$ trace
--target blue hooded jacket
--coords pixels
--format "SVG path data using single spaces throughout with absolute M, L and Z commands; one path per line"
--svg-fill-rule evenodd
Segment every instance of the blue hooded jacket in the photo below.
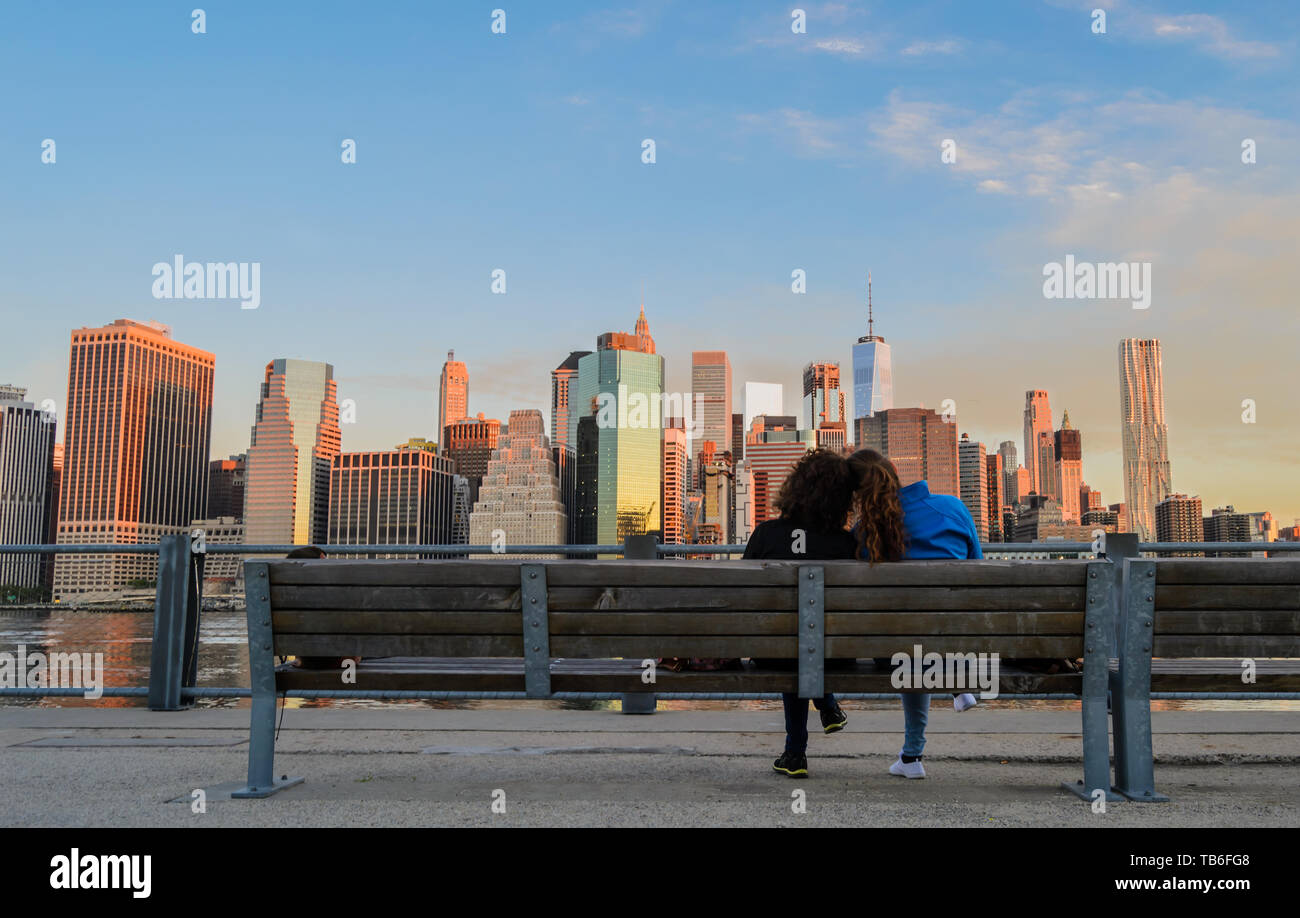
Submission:
M 921 480 L 901 488 L 899 494 L 904 516 L 903 523 L 907 538 L 907 559 L 979 559 L 983 557 L 978 533 L 971 515 L 963 503 L 956 496 L 931 494 L 927 481 Z

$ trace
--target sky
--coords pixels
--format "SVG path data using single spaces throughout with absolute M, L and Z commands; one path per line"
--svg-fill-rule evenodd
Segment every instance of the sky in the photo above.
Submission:
M 200 34 L 189 3 L 45 3 L 8 0 L 0 11 L 0 382 L 28 387 L 30 401 L 66 400 L 69 332 L 123 318 L 166 322 L 176 339 L 216 354 L 213 457 L 246 451 L 265 364 L 278 356 L 328 361 L 356 419 L 343 427 L 344 450 L 380 449 L 435 432 L 437 377 L 449 348 L 469 366 L 471 414 L 549 407 L 550 369 L 606 331 L 631 331 L 642 299 L 673 392 L 689 391 L 691 350 L 727 350 L 738 396 L 745 380 L 783 382 L 788 412 L 797 411 L 801 367 L 812 360 L 840 361 L 849 388 L 851 344 L 865 332 L 865 275 L 873 272 L 876 329 L 892 346 L 896 407 L 955 403 L 959 429 L 989 446 L 1021 438 L 1025 390 L 1048 389 L 1057 427 L 1064 408 L 1083 436 L 1083 478 L 1110 503 L 1123 501 L 1117 344 L 1125 337 L 1161 338 L 1173 485 L 1212 506 L 1271 511 L 1284 527 L 1300 516 L 1300 427 L 1293 403 L 1300 387 L 1299 5 L 1289 2 L 766 3 L 656 2 L 622 3 L 206 3 Z M 188 261 L 259 263 L 262 301 L 154 298 L 153 266 L 180 255 Z M 1044 265 L 1075 262 L 1151 264 L 1150 308 L 1117 299 L 1047 299 Z M 494 270 L 505 271 L 506 293 L 491 292 Z M 806 272 L 806 293 L 791 291 L 794 270 Z M 505 32 L 493 32 L 493 9 L 505 10 Z M 344 140 L 355 141 L 355 163 L 342 162 Z M 1243 400 L 1254 400 L 1254 423 L 1243 422 Z M 654 140 L 655 162 L 643 162 L 644 140 Z

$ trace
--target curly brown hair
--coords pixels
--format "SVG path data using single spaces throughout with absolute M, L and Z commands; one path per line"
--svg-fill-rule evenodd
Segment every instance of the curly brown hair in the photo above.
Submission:
M 874 564 L 879 561 L 900 561 L 906 553 L 906 534 L 903 525 L 903 514 L 899 493 L 901 484 L 893 464 L 876 450 L 861 449 L 849 456 L 847 462 L 856 479 L 852 503 L 857 520 L 855 530 L 857 536 L 859 555 Z
M 785 479 L 774 503 L 782 518 L 798 527 L 818 532 L 833 532 L 844 529 L 851 509 L 856 478 L 842 454 L 819 448 L 806 453 L 793 467 Z

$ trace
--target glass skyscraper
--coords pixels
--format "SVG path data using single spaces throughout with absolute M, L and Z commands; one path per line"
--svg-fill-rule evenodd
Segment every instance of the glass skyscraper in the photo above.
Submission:
M 890 348 L 883 337 L 874 335 L 874 322 L 871 298 L 871 278 L 868 274 L 868 334 L 859 338 L 853 349 L 854 419 L 871 416 L 878 412 L 893 409 L 892 361 Z
M 662 530 L 662 402 L 664 390 L 664 360 L 657 354 L 642 310 L 633 334 L 611 332 L 599 336 L 596 351 L 579 359 L 577 398 L 571 405 L 570 424 L 573 440 L 579 447 L 578 475 L 578 493 L 583 504 L 579 514 L 595 527 L 587 530 L 597 544 L 619 544 L 628 536 Z M 577 429 L 580 418 L 595 417 L 594 435 L 580 440 Z
M 1168 447 L 1168 433 L 1164 417 L 1161 344 L 1158 340 L 1129 338 L 1119 343 L 1122 446 L 1124 473 L 1125 499 L 1133 531 L 1138 533 L 1140 540 L 1149 541 L 1157 533 L 1156 506 L 1173 492 Z

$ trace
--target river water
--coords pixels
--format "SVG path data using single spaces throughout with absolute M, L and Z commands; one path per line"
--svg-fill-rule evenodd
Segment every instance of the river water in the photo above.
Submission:
M 15 653 L 22 644 L 28 653 L 58 651 L 104 654 L 104 686 L 109 687 L 146 686 L 149 677 L 153 611 L 100 611 L 0 609 L 0 652 Z M 215 687 L 248 687 L 250 680 L 247 654 L 245 614 L 242 610 L 205 611 L 201 617 L 197 685 Z M 437 709 L 545 708 L 594 710 L 618 708 L 620 702 L 595 700 L 548 701 L 510 700 L 387 701 L 286 698 L 286 707 L 381 706 L 401 705 Z M 1220 700 L 1172 701 L 1156 700 L 1153 710 L 1300 710 L 1300 702 L 1279 700 L 1242 701 Z M 7 697 L 0 695 L 0 704 L 36 707 L 145 707 L 145 698 Z M 780 701 L 659 701 L 661 710 L 780 710 Z M 999 699 L 980 703 L 1002 709 L 1079 710 L 1079 702 L 1068 700 L 1031 700 Z M 896 700 L 849 700 L 844 707 L 861 710 L 890 710 L 898 707 Z M 198 699 L 197 707 L 247 707 L 248 699 Z

